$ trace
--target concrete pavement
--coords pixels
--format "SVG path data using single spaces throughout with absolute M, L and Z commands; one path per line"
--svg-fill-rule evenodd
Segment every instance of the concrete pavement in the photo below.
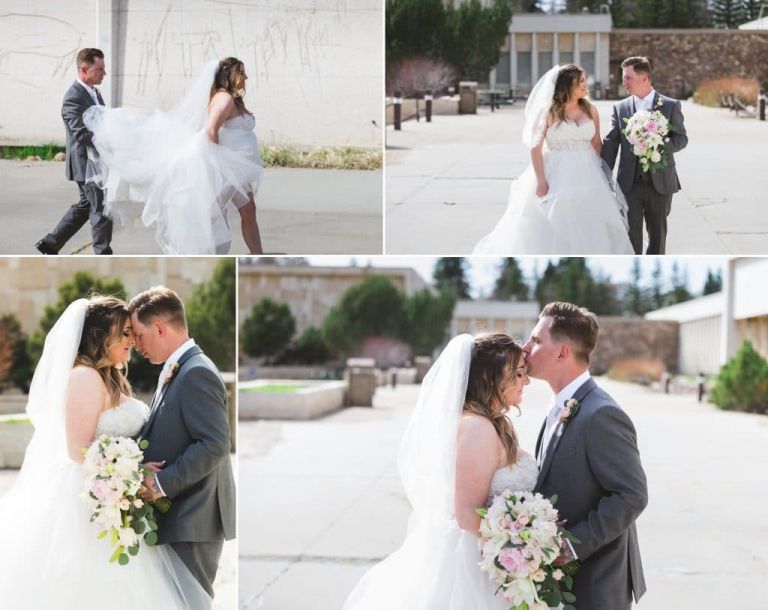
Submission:
M 512 180 L 521 174 L 529 162 L 529 153 L 521 142 L 524 104 L 519 104 L 493 113 L 482 107 L 478 115 L 435 116 L 432 123 L 407 121 L 399 133 L 388 127 L 386 138 L 386 254 L 469 254 L 476 242 L 493 228 L 505 209 Z M 683 102 L 683 111 L 690 144 L 675 157 L 682 188 L 673 200 L 667 244 L 667 254 L 765 254 L 768 250 L 768 174 L 765 170 L 766 143 L 768 139 L 768 123 L 746 118 L 736 118 L 729 111 Z M 613 102 L 598 101 L 603 136 L 609 130 Z
M 265 250 L 267 254 L 382 254 L 382 171 L 268 168 L 256 199 L 257 214 Z M 63 163 L 57 162 L 27 162 L 0 159 L 0 224 L 2 231 L 0 254 L 39 254 L 33 245 L 54 227 L 69 206 L 77 200 L 78 192 L 75 184 L 65 179 Z M 112 242 L 115 254 L 161 254 L 153 238 L 154 229 L 144 227 L 138 219 L 135 224 L 117 231 Z M 90 240 L 90 228 L 87 223 L 62 250 L 68 254 L 81 249 L 83 254 L 92 254 L 91 247 L 84 247 Z M 233 237 L 232 255 L 249 254 L 240 231 L 239 214 L 230 212 Z
M 241 422 L 239 427 L 240 491 L 240 609 L 289 610 L 308 607 L 318 610 L 337 610 L 364 571 L 399 546 L 405 532 L 409 508 L 401 489 L 396 467 L 397 446 L 418 392 L 418 386 L 399 386 L 397 390 L 378 389 L 374 408 L 349 408 L 319 420 L 298 422 L 278 421 Z M 722 412 L 709 405 L 698 405 L 690 395 L 663 395 L 639 386 L 602 379 L 600 383 L 622 404 L 636 424 L 643 463 L 648 477 L 650 504 L 637 523 L 649 591 L 638 606 L 644 610 L 712 610 L 723 607 L 753 610 L 764 607 L 758 584 L 768 569 L 764 508 L 768 499 L 764 471 L 768 450 L 768 417 Z M 533 382 L 526 390 L 521 417 L 513 419 L 523 446 L 531 450 L 552 394 L 542 382 Z
M 237 540 L 225 542 L 214 588 L 215 596 L 212 610 L 235 610 L 237 606 Z M 18 473 L 17 470 L 0 470 L 0 498 L 10 488 Z M 233 456 L 232 464 L 237 481 L 237 461 Z M 0 606 L 2 606 L 2 600 L 0 596 Z M 60 609 L 64 610 L 76 610 L 74 609 Z

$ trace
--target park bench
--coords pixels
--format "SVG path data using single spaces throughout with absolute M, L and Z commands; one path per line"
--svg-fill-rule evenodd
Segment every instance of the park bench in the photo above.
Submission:
M 756 114 L 755 107 L 744 104 L 738 97 L 734 95 L 733 97 L 735 108 L 736 115 L 738 118 L 740 111 L 747 117 L 755 118 Z

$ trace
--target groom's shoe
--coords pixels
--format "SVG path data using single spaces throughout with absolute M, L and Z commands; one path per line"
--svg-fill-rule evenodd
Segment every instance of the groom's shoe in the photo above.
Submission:
M 36 249 L 42 254 L 47 255 L 57 255 L 58 251 L 54 250 L 47 245 L 43 238 L 35 244 Z

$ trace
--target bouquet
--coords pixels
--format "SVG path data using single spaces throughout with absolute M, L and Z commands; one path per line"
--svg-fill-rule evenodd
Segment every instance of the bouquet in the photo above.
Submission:
M 574 561 L 560 567 L 552 565 L 560 554 L 564 539 L 579 541 L 558 524 L 558 512 L 553 506 L 556 496 L 548 500 L 538 493 L 505 491 L 495 497 L 489 509 L 481 508 L 476 511 L 482 518 L 480 527 L 482 560 L 480 566 L 498 586 L 497 593 L 510 603 L 510 610 L 545 610 L 562 606 L 563 610 L 575 610 L 572 605 L 576 598 L 570 591 L 573 585 L 573 576 L 578 569 L 578 562 Z
M 171 502 L 164 497 L 152 504 L 139 497 L 145 475 L 151 475 L 151 470 L 142 465 L 143 451 L 149 444 L 145 439 L 138 443 L 131 438 L 102 435 L 94 441 L 88 449 L 83 449 L 85 457 L 83 465 L 86 477 L 84 484 L 85 495 L 91 512 L 90 520 L 101 528 L 98 539 L 108 538 L 114 551 L 109 561 L 125 565 L 129 562 L 129 557 L 138 554 L 141 541 L 150 546 L 157 543 L 157 525 L 154 514 L 154 508 L 166 513 Z
M 629 119 L 624 119 L 626 127 L 622 132 L 633 147 L 633 154 L 638 157 L 643 173 L 656 171 L 667 166 L 667 153 L 664 145 L 669 141 L 668 135 L 671 129 L 668 121 L 659 110 L 654 111 L 640 111 L 636 113 Z

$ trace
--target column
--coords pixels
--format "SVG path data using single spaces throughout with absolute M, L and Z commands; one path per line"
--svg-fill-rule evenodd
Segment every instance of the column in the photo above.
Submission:
M 99 89 L 104 100 L 106 106 L 114 106 L 117 102 L 117 94 L 118 78 L 115 71 L 118 64 L 119 47 L 118 42 L 118 32 L 119 0 L 98 0 L 97 9 L 98 13 L 97 24 L 97 45 L 105 54 L 106 75 Z
M 517 88 L 517 79 L 518 77 L 516 43 L 516 37 L 515 33 L 510 33 L 510 40 L 510 86 L 513 96 L 516 92 Z
M 531 85 L 535 84 L 539 80 L 538 59 L 537 36 L 535 32 L 532 33 L 531 50 Z
M 596 43 L 595 48 L 595 81 L 601 83 L 601 87 L 605 87 L 606 83 L 603 78 L 604 72 L 602 68 L 601 53 L 600 44 L 601 46 L 601 35 L 599 32 L 595 32 L 595 39 Z
M 721 320 L 720 364 L 723 364 L 735 354 L 738 348 L 738 334 L 736 324 L 734 317 L 735 287 L 735 260 L 730 258 L 725 267 L 724 272 L 722 293 L 723 297 L 723 306 Z
M 553 55 L 552 59 L 553 65 L 559 65 L 559 46 L 558 33 L 554 31 L 553 36 L 553 52 L 552 50 Z
M 581 65 L 580 53 L 579 36 L 579 32 L 574 32 L 574 63 L 577 65 Z

